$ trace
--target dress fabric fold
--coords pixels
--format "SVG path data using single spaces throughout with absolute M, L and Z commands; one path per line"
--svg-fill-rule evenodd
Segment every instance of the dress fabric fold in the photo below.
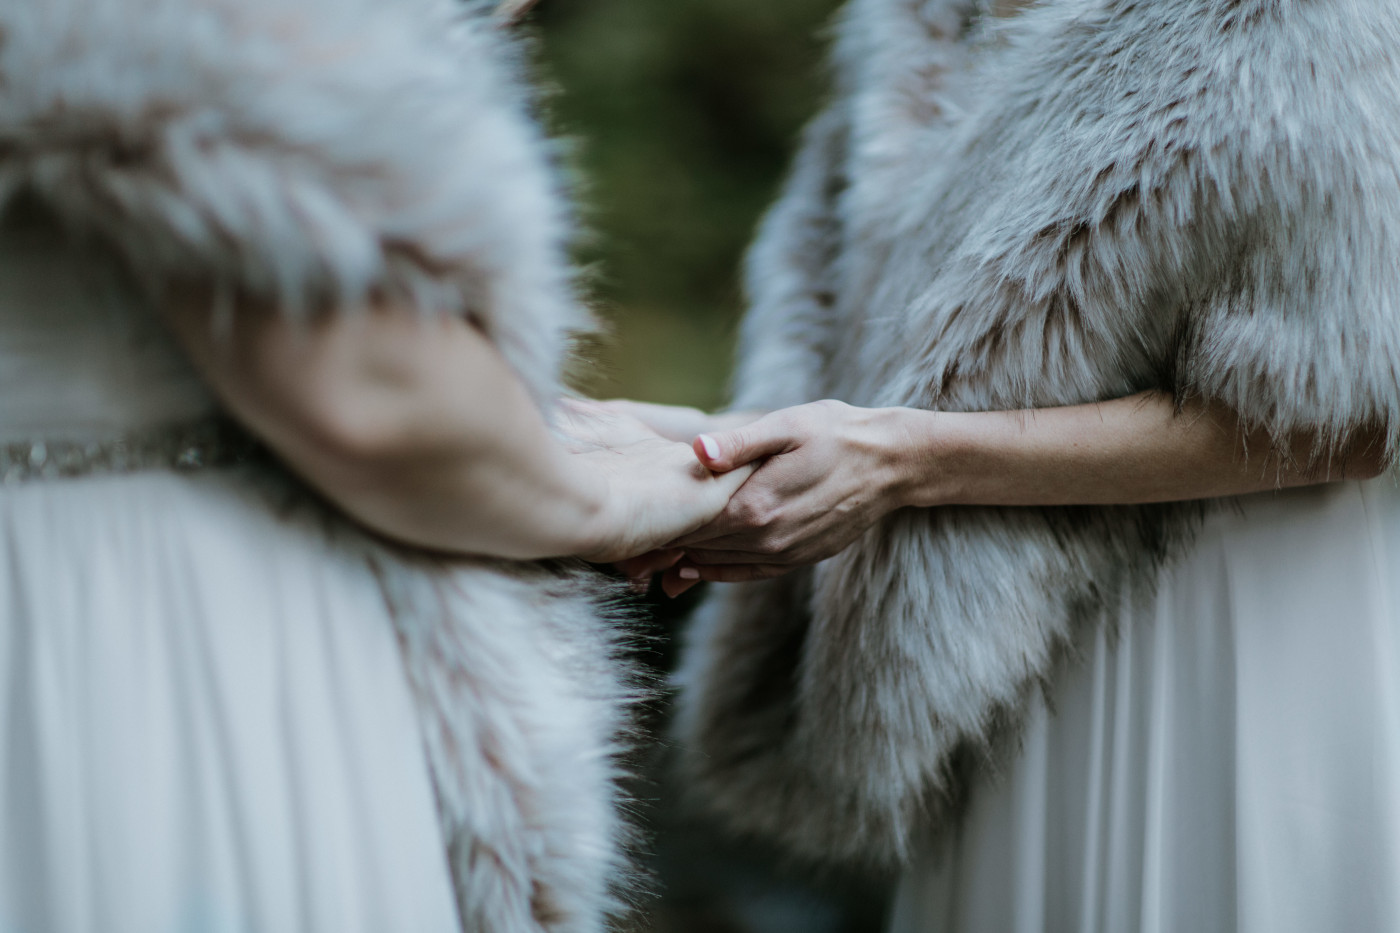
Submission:
M 1308 933 L 1323 929 L 1379 933 L 1400 928 L 1400 797 L 1400 580 L 1393 561 L 1400 552 L 1400 492 L 1390 476 L 1377 480 L 1251 496 L 1209 518 L 1191 555 L 1164 571 L 1155 591 L 1127 590 L 1078 657 L 1057 670 L 1048 700 L 1034 704 L 1020 742 L 995 776 L 975 787 L 960 828 L 926 844 L 899 886 L 892 931 L 1139 933 Z
M 447 933 L 460 929 L 421 728 L 391 616 L 362 537 L 258 465 L 182 472 L 160 469 L 0 483 L 0 720 L 4 729 L 0 792 L 0 930 L 4 933 L 302 933 L 376 933 L 387 929 Z M 101 258 L 64 249 L 48 234 L 7 230 L 0 237 L 0 442 L 100 443 L 216 415 L 215 402 L 144 305 Z
M 414 708 L 385 602 L 362 558 L 328 548 L 316 511 L 278 515 L 239 471 L 212 471 L 189 477 L 163 472 L 28 484 L 0 492 L 0 619 L 0 721 L 5 723 L 6 764 L 0 780 L 0 931 L 135 933 L 418 930 L 445 933 L 458 929 L 450 877 Z

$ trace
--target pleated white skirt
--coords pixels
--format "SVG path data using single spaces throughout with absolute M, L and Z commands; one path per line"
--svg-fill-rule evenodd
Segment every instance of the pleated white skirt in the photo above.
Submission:
M 362 559 L 330 544 L 310 509 L 280 515 L 237 471 L 211 471 L 187 477 L 166 473 L 35 483 L 0 489 L 0 718 L 5 755 L 0 774 L 0 933 L 447 933 L 456 929 L 455 907 L 418 725 L 383 596 Z
M 1020 748 L 1002 774 L 978 786 L 960 831 L 930 844 L 900 883 L 891 927 L 897 933 L 1392 933 L 1400 930 L 1400 494 L 1392 477 L 1252 497 L 1210 518 L 1191 556 L 1166 570 L 1155 593 L 1125 593 L 1115 621 L 1057 674 L 1050 702 L 1036 705 Z

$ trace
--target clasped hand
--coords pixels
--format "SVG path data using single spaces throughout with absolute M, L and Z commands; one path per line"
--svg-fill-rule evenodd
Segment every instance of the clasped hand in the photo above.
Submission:
M 614 431 L 648 430 L 673 441 L 691 440 L 695 460 L 717 476 L 748 469 L 754 471 L 714 518 L 656 549 L 618 562 L 619 568 L 635 581 L 645 581 L 658 572 L 664 572 L 663 587 L 673 597 L 701 581 L 735 582 L 773 577 L 837 554 L 886 513 L 904 504 L 898 428 L 891 409 L 865 409 L 827 400 L 756 416 L 722 416 L 711 420 L 696 410 L 627 402 L 570 403 L 568 411 L 576 429 L 592 430 L 595 441 Z M 695 429 L 710 429 L 696 437 Z
M 602 506 L 590 523 L 595 529 L 578 555 L 596 562 L 618 562 L 652 551 L 705 525 L 718 514 L 753 471 L 752 465 L 733 470 L 713 470 L 696 458 L 688 445 L 666 438 L 630 414 L 600 406 L 566 401 L 561 407 L 558 430 L 571 458 L 574 473 L 600 483 L 595 498 Z

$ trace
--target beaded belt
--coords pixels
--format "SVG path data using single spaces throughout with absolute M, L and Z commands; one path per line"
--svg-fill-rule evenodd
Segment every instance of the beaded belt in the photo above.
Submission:
M 154 470 L 192 471 L 205 468 L 233 466 L 252 461 L 261 449 L 241 428 L 226 419 L 211 418 L 185 425 L 162 427 L 105 440 L 87 442 L 58 440 L 0 443 L 0 483 L 9 484 L 29 481 Z

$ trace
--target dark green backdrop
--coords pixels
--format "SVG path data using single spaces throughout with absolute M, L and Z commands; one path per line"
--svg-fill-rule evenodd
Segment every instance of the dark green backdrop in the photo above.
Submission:
M 542 0 L 526 25 L 537 37 L 549 121 L 569 142 L 588 235 L 579 246 L 598 308 L 613 330 L 579 380 L 590 392 L 712 407 L 723 401 L 735 325 L 741 306 L 737 264 L 760 214 L 775 192 L 801 125 L 815 109 L 823 92 L 823 50 L 835 0 Z

